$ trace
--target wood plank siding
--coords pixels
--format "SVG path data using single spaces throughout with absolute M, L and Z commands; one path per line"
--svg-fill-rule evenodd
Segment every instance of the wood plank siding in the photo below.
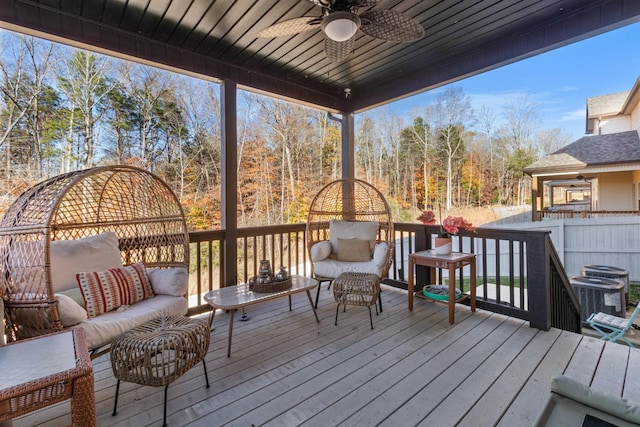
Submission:
M 517 426 L 532 425 L 547 399 L 552 376 L 563 373 L 603 391 L 640 401 L 640 372 L 629 367 L 638 365 L 640 354 L 627 347 L 556 329 L 545 331 L 530 328 L 528 322 L 482 310 L 473 313 L 464 305 L 456 305 L 456 323 L 449 326 L 446 305 L 417 299 L 413 312 L 408 312 L 406 291 L 383 285 L 383 312 L 374 319 L 374 329 L 370 330 L 368 312 L 364 307 L 348 307 L 334 326 L 335 306 L 331 292 L 323 286 L 318 312 L 321 324 L 316 324 L 305 295 L 293 296 L 293 311 L 289 312 L 286 298 L 247 308 L 248 321 L 235 323 L 232 356 L 226 357 L 228 315 L 221 313 L 216 316 L 210 349 L 206 360 L 211 388 L 205 388 L 202 364 L 197 365 L 168 388 L 167 423 L 171 426 L 334 426 L 357 426 L 370 425 L 393 426 L 429 425 L 442 426 Z M 112 416 L 116 380 L 112 374 L 109 356 L 105 355 L 94 361 L 98 426 L 160 426 L 162 419 L 163 389 L 121 383 L 118 416 Z M 70 424 L 70 404 L 66 402 L 15 420 L 15 426 L 63 426 Z

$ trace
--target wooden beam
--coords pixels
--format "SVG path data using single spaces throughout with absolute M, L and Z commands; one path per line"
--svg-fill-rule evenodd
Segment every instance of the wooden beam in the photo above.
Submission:
M 234 285 L 238 283 L 237 264 L 237 199 L 237 84 L 230 80 L 225 80 L 221 86 L 221 124 L 222 142 L 221 153 L 222 163 L 221 167 L 222 177 L 221 195 L 222 211 L 222 227 L 225 231 L 225 238 L 223 243 L 224 249 L 223 281 L 220 286 Z
M 341 129 L 341 143 L 342 151 L 341 155 L 342 165 L 342 179 L 350 179 L 355 178 L 355 162 L 354 117 L 352 113 L 342 112 Z

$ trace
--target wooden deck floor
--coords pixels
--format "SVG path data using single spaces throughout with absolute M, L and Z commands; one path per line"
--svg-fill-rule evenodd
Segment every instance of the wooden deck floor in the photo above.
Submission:
M 226 358 L 227 314 L 217 315 L 209 353 L 206 359 L 211 388 L 205 389 L 202 365 L 198 365 L 169 387 L 168 426 L 295 426 L 358 426 L 371 425 L 396 426 L 424 425 L 447 426 L 531 426 L 546 401 L 552 376 L 563 373 L 603 391 L 640 400 L 640 369 L 629 369 L 640 364 L 640 352 L 624 346 L 558 330 L 543 332 L 530 328 L 526 322 L 480 310 L 473 315 L 467 306 L 456 306 L 456 324 L 448 325 L 446 306 L 418 299 L 413 313 L 407 312 L 406 291 L 383 287 L 383 314 L 374 318 L 374 330 L 370 330 L 367 310 L 363 307 L 351 307 L 339 317 L 338 326 L 334 326 L 335 305 L 331 293 L 323 289 L 318 312 L 321 323 L 317 325 L 304 294 L 293 296 L 293 312 L 289 312 L 286 298 L 250 307 L 248 311 L 249 322 L 236 322 L 231 358 Z M 163 389 L 125 383 L 121 385 L 118 416 L 111 416 L 116 381 L 112 376 L 110 362 L 107 355 L 94 361 L 98 426 L 161 426 Z M 61 426 L 70 424 L 69 403 L 63 403 L 16 420 L 15 426 Z

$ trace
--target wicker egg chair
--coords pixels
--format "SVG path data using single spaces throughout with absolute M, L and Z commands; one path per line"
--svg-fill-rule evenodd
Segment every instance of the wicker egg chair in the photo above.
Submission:
M 319 242 L 329 240 L 330 223 L 331 219 L 350 221 L 372 221 L 378 223 L 377 243 L 384 242 L 388 243 L 388 253 L 381 280 L 386 278 L 393 259 L 395 242 L 394 231 L 390 208 L 383 194 L 372 185 L 362 180 L 356 179 L 341 179 L 332 182 L 323 187 L 316 195 L 312 201 L 309 210 L 306 227 L 307 249 L 310 256 L 312 246 Z M 312 263 L 312 276 L 320 282 L 329 282 L 329 288 L 334 277 L 322 277 L 315 274 Z
M 144 170 L 128 166 L 107 166 L 66 173 L 44 181 L 25 191 L 10 207 L 0 223 L 0 296 L 4 300 L 8 339 L 12 341 L 62 330 L 51 280 L 50 245 L 53 240 L 72 240 L 112 231 L 118 236 L 123 265 L 142 262 L 148 267 L 189 267 L 189 240 L 183 210 L 174 192 L 158 177 Z

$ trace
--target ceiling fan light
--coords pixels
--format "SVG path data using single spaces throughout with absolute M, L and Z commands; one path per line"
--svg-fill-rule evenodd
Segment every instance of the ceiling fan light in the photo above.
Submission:
M 334 12 L 324 18 L 322 25 L 322 29 L 329 38 L 337 42 L 340 42 L 348 40 L 353 37 L 359 28 L 361 22 L 358 16 L 350 12 Z

